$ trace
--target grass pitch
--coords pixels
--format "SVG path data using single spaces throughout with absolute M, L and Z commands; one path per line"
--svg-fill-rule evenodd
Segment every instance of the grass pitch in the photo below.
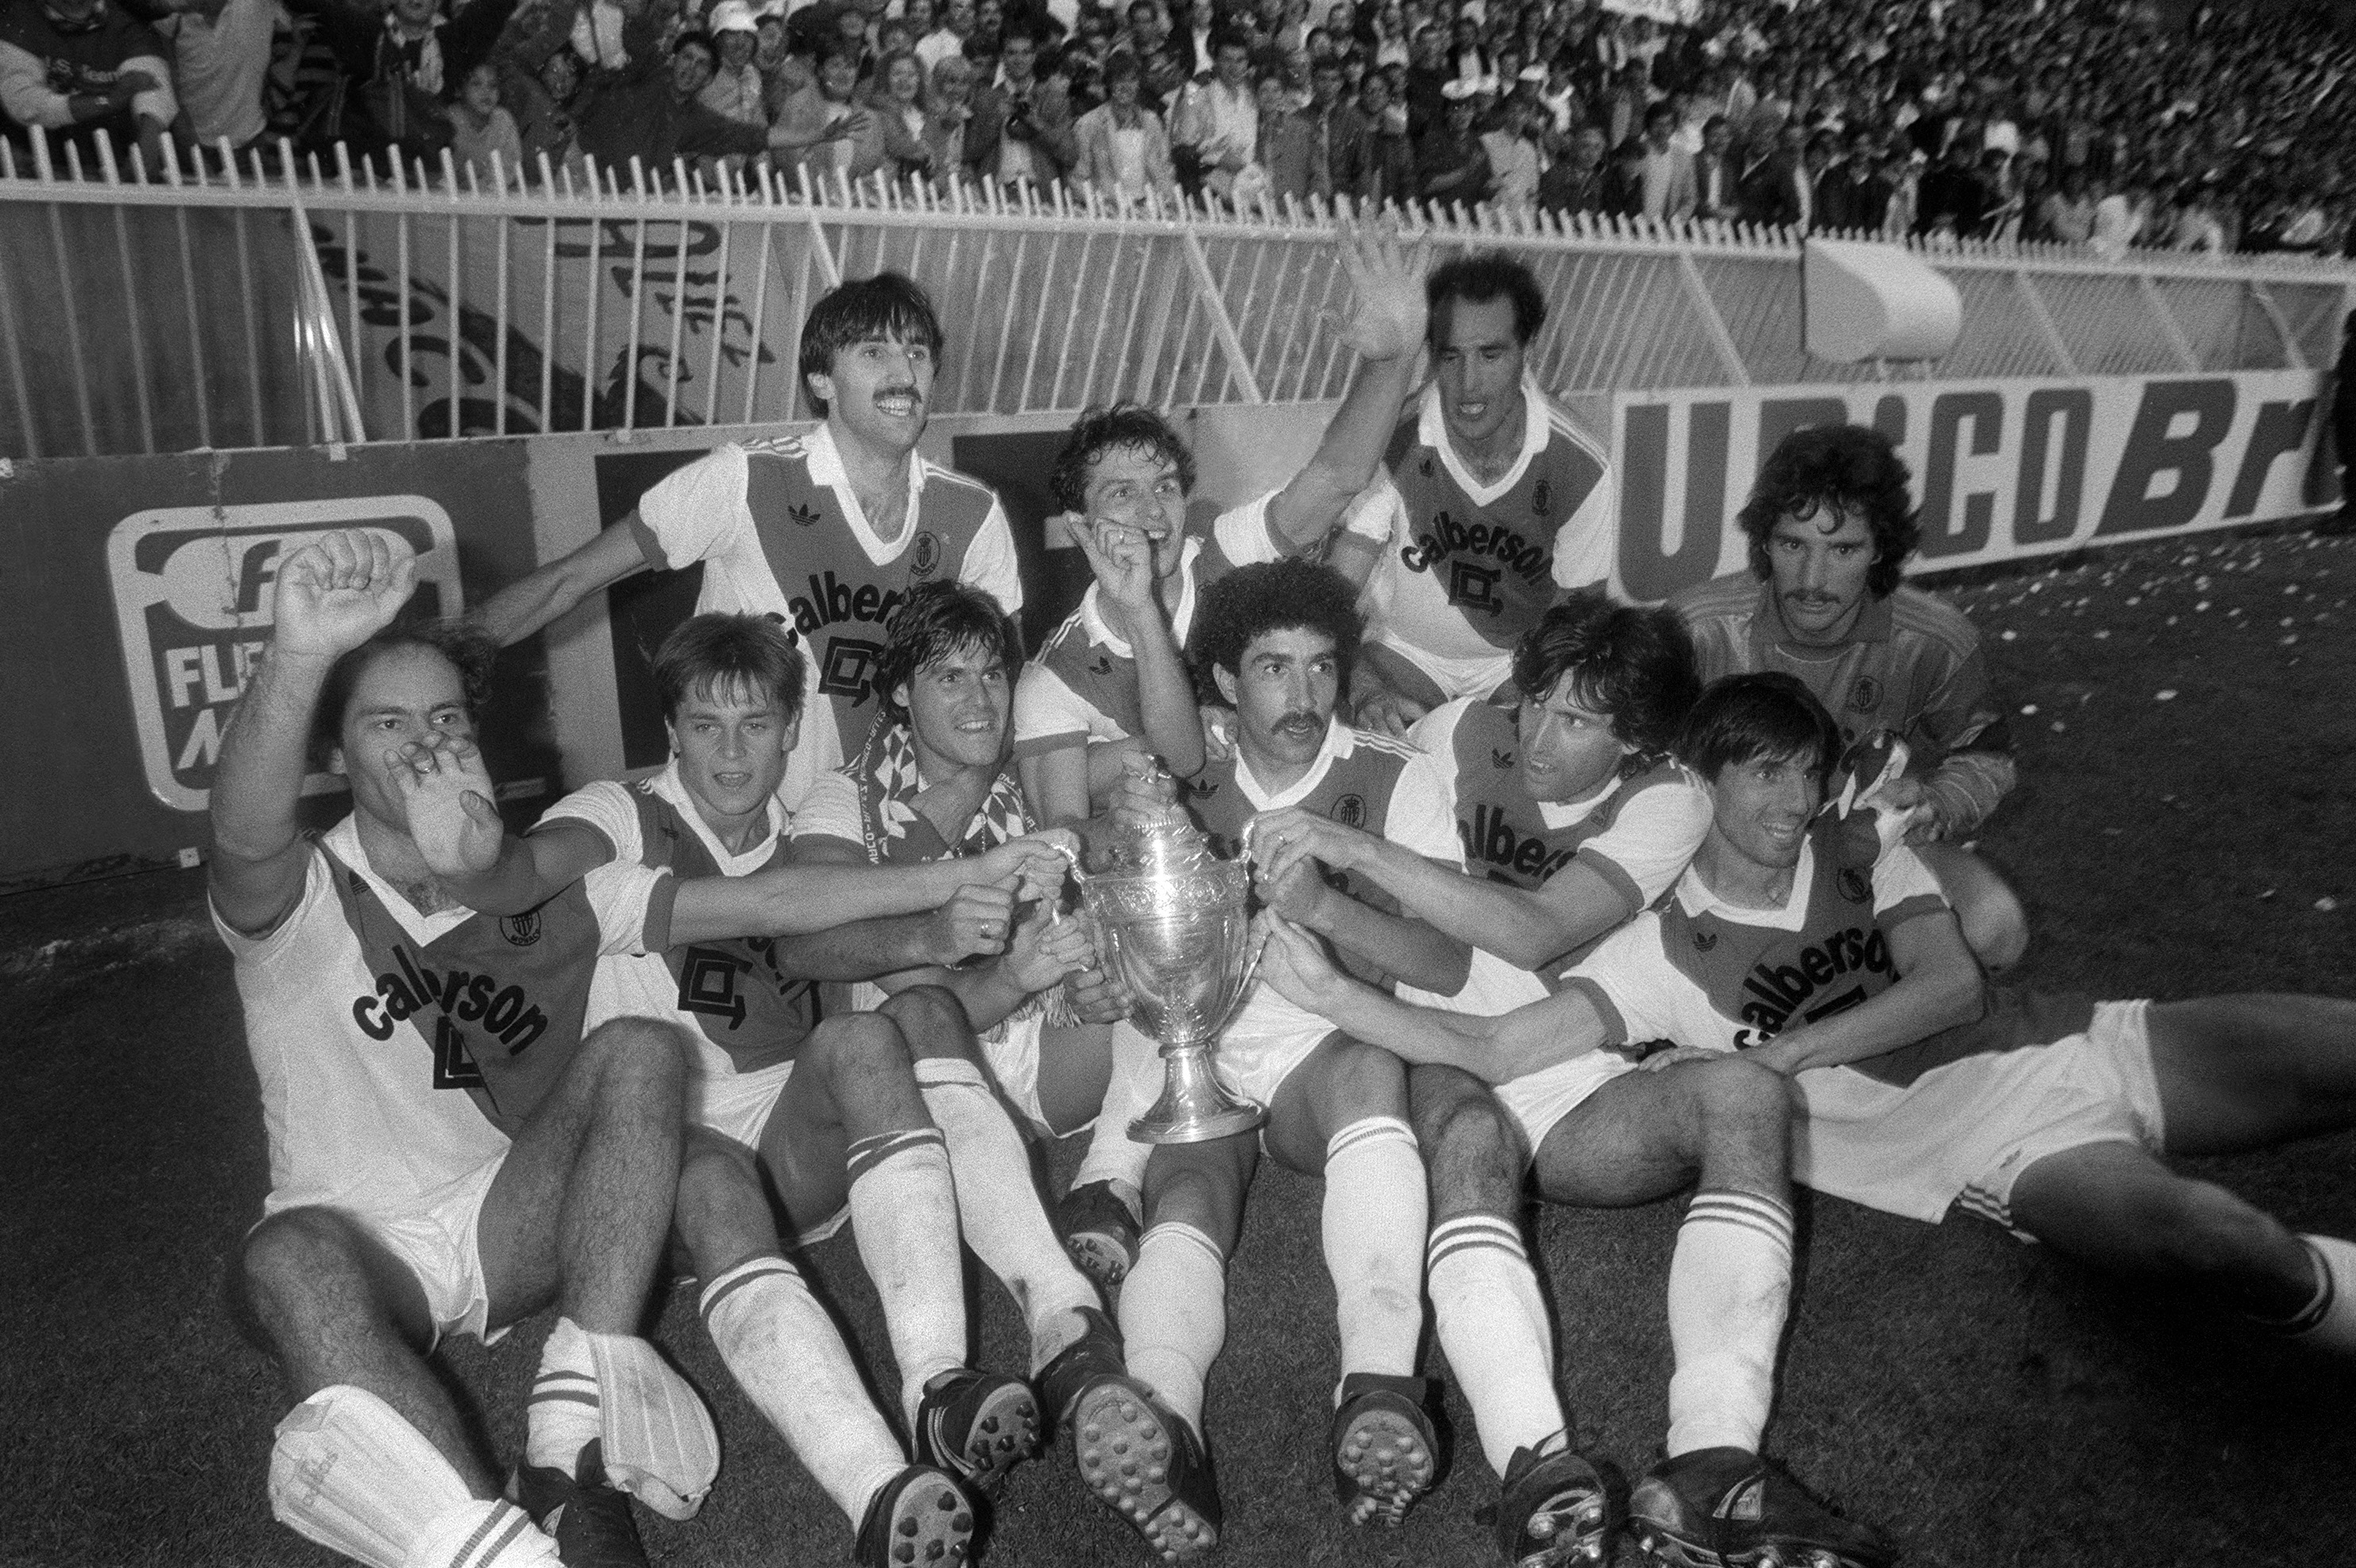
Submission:
M 284 1400 L 268 1362 L 236 1336 L 220 1306 L 222 1265 L 266 1189 L 263 1143 L 227 960 L 204 923 L 199 876 L 167 873 L 0 900 L 0 1043 L 13 1084 L 1 1138 L 0 1318 L 0 1561 L 9 1564 L 317 1564 L 332 1560 L 271 1521 L 262 1490 L 268 1446 Z M 2356 1465 L 2356 1368 L 2316 1360 L 2144 1287 L 2094 1276 L 1963 1216 L 1933 1228 L 1804 1196 L 1801 1281 L 1770 1449 L 1843 1508 L 1892 1530 L 1924 1568 L 2348 1562 L 2343 1502 Z M 1983 629 L 2019 737 L 2023 784 L 1982 844 L 2030 902 L 2035 941 L 2024 980 L 2121 997 L 2287 988 L 2356 996 L 2356 541 L 2297 533 L 2140 547 L 1953 591 Z M 1228 1513 L 1225 1562 L 1244 1565 L 1483 1563 L 1494 1488 L 1452 1392 L 1453 1465 L 1399 1532 L 1350 1528 L 1330 1497 L 1323 1444 L 1334 1368 L 1331 1293 L 1319 1258 L 1316 1184 L 1269 1168 L 1255 1191 L 1230 1288 L 1231 1334 L 1210 1388 L 1209 1424 Z M 1618 1212 L 1541 1211 L 1535 1231 L 1560 1321 L 1561 1376 L 1586 1442 L 1637 1474 L 1659 1449 L 1669 1360 L 1662 1302 L 1676 1205 Z M 713 1400 L 727 1448 L 722 1484 L 693 1524 L 646 1523 L 661 1563 L 764 1565 L 847 1563 L 851 1531 L 724 1376 L 680 1292 L 662 1302 L 658 1335 Z M 1141 1545 L 1087 1496 L 1061 1452 L 1017 1472 L 1000 1504 L 989 1560 L 1020 1568 L 1147 1563 Z M 2302 1229 L 2356 1232 L 2356 1134 L 2198 1167 Z M 547 1318 L 491 1350 L 463 1342 L 443 1357 L 502 1457 L 519 1449 L 521 1403 Z M 890 1365 L 873 1296 L 845 1238 L 809 1260 L 871 1368 Z M 986 1278 L 974 1286 L 982 1360 L 1015 1367 L 1020 1338 L 1003 1295 Z

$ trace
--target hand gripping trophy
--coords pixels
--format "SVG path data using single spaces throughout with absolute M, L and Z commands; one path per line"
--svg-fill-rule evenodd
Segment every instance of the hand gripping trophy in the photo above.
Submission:
M 1147 1143 L 1197 1143 L 1248 1131 L 1265 1121 L 1267 1108 L 1232 1094 L 1216 1079 L 1214 1064 L 1216 1038 L 1237 1009 L 1257 966 L 1247 908 L 1249 887 L 1248 860 L 1218 860 L 1183 807 L 1173 802 L 1143 821 L 1116 847 L 1112 869 L 1081 879 L 1084 901 L 1100 933 L 1100 946 L 1131 995 L 1137 1025 L 1158 1040 L 1166 1064 L 1163 1092 L 1145 1115 L 1130 1123 L 1130 1136 Z

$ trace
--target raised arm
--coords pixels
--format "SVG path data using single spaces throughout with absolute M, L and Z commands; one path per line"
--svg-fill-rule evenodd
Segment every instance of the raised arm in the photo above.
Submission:
M 1174 532 L 1158 546 L 1138 530 L 1120 524 L 1093 520 L 1076 532 L 1097 580 L 1101 611 L 1130 645 L 1137 670 L 1145 745 L 1177 776 L 1189 777 L 1201 771 L 1205 760 L 1200 718 L 1193 680 L 1161 596 L 1157 550 L 1182 548 L 1182 539 Z
M 1345 508 L 1375 478 L 1412 379 L 1428 317 L 1421 249 L 1406 255 L 1394 236 L 1348 235 L 1338 247 L 1339 261 L 1352 288 L 1347 315 L 1338 325 L 1343 340 L 1360 359 L 1349 389 L 1328 425 L 1317 451 L 1268 506 L 1268 524 L 1280 549 L 1309 549 L 1324 539 Z
M 250 935 L 274 929 L 300 899 L 308 863 L 296 813 L 307 764 L 309 731 L 328 675 L 337 660 L 391 623 L 414 590 L 416 562 L 407 544 L 380 532 L 326 533 L 285 560 L 275 580 L 273 633 L 267 651 L 225 732 L 209 802 L 214 844 L 209 873 L 212 902 L 227 924 Z
M 1747 1052 L 1751 1059 L 1786 1074 L 1869 1059 L 1908 1046 L 1943 1030 L 1976 1021 L 1986 1010 L 1987 983 L 1951 910 L 1922 912 L 1889 932 L 1891 957 L 1901 977 L 1894 986 L 1853 1008 L 1785 1031 L 1770 1043 Z
M 1592 1051 L 1610 1042 L 1607 1025 L 1583 993 L 1566 990 L 1504 1015 L 1485 1016 L 1410 1005 L 1338 972 L 1312 935 L 1290 922 L 1270 918 L 1259 971 L 1262 980 L 1297 1004 L 1330 1020 L 1353 1038 L 1390 1051 L 1410 1064 L 1451 1065 L 1498 1084 Z
M 514 644 L 569 612 L 584 598 L 649 566 L 637 537 L 637 515 L 635 510 L 577 549 L 538 569 L 502 589 L 470 615 L 503 646 Z

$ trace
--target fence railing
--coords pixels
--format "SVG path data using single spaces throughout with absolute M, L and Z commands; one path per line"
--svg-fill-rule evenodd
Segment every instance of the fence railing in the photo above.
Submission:
M 893 267 L 918 278 L 940 306 L 950 341 L 933 400 L 939 413 L 1063 412 L 1125 397 L 1162 404 L 1312 400 L 1340 396 L 1350 365 L 1329 317 L 1346 288 L 1329 240 L 1338 215 L 1320 206 L 1253 215 L 1054 193 L 802 186 L 690 170 L 538 169 L 532 182 L 418 166 L 381 177 L 365 163 L 223 155 L 207 173 L 61 169 L 43 143 L 30 169 L 0 150 L 0 453 L 39 456 L 767 422 L 807 416 L 795 370 L 808 306 L 840 279 Z M 2060 246 L 1913 247 L 1963 293 L 1963 336 L 1936 366 L 1837 365 L 1808 357 L 1802 344 L 1800 240 L 1785 231 L 1414 206 L 1379 215 L 1445 252 L 1484 246 L 1515 251 L 1537 272 L 1550 305 L 1532 361 L 1541 381 L 1561 394 L 1700 386 L 2323 368 L 2337 357 L 2340 319 L 2356 301 L 2356 268 L 2297 256 L 2203 257 L 2136 251 L 2117 263 Z

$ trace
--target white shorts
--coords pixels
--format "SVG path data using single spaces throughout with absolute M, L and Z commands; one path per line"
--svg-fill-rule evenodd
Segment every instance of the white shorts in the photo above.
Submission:
M 1284 1083 L 1324 1040 L 1342 1032 L 1322 1019 L 1312 1029 L 1286 1019 L 1280 1027 L 1261 1032 L 1232 1025 L 1219 1038 L 1214 1061 L 1218 1080 L 1236 1094 L 1270 1107 Z M 1238 1026 L 1248 1020 L 1239 1017 Z
M 689 1080 L 689 1121 L 732 1139 L 757 1157 L 766 1128 L 789 1080 L 794 1064 L 790 1060 L 749 1072 L 721 1074 L 699 1072 Z M 831 1238 L 850 1221 L 848 1203 L 815 1224 L 800 1231 L 791 1239 L 796 1245 L 810 1246 Z
M 1444 701 L 1464 697 L 1486 699 L 1511 677 L 1511 654 L 1505 650 L 1472 657 L 1449 656 L 1416 647 L 1386 632 L 1372 639 L 1376 645 L 1413 665 L 1440 688 Z
M 2043 1045 L 1950 1061 L 1904 1087 L 1879 1083 L 1839 1068 L 1805 1072 L 1797 1079 L 1809 1115 L 1795 1131 L 1794 1179 L 1869 1207 L 1934 1222 L 1955 1202 L 2007 1224 L 2011 1187 L 2020 1171 L 2050 1154 L 2091 1144 L 2124 1141 L 2157 1150 L 2162 1140 L 2162 1110 L 2151 1065 L 2145 1001 L 2100 1002 L 2086 1030 Z
M 1057 1136 L 1044 1111 L 1039 1092 L 1041 1045 L 1045 1019 L 1037 1016 L 1009 1020 L 981 1034 L 979 1043 L 984 1061 L 1000 1091 L 1038 1135 L 1052 1140 Z
M 1494 1087 L 1499 1103 L 1521 1125 L 1532 1161 L 1553 1127 L 1607 1083 L 1636 1068 L 1636 1062 L 1614 1051 L 1594 1051 Z
M 340 1207 L 332 1211 L 351 1220 L 402 1264 L 416 1281 L 424 1296 L 436 1344 L 446 1334 L 459 1332 L 493 1345 L 505 1336 L 507 1328 L 489 1328 L 487 1285 L 479 1253 L 479 1222 L 482 1205 L 506 1158 L 505 1151 L 402 1205 L 374 1211 Z

